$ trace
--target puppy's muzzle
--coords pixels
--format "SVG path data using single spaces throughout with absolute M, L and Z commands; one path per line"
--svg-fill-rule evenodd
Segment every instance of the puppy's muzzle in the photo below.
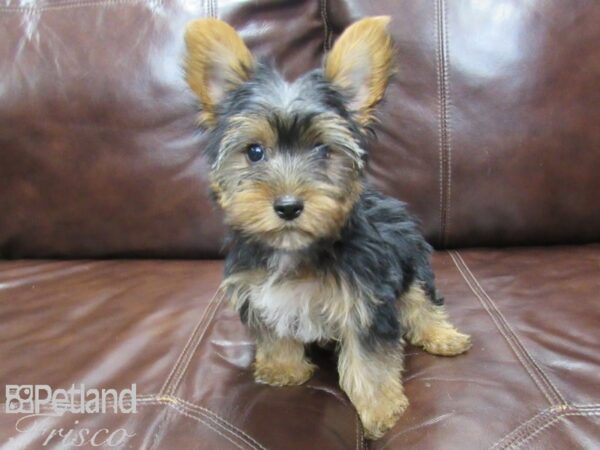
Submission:
M 300 198 L 288 195 L 277 198 L 274 202 L 273 207 L 276 213 L 280 218 L 284 220 L 289 221 L 293 220 L 300 216 L 304 208 L 303 202 Z

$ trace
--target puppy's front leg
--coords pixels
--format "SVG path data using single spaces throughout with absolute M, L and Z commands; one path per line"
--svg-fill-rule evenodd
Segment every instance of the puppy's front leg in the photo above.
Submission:
M 305 351 L 303 343 L 289 338 L 279 338 L 266 331 L 262 330 L 257 334 L 257 344 L 255 361 L 254 366 L 254 377 L 257 382 L 263 383 L 275 386 L 298 385 L 307 381 L 312 375 L 316 367 L 305 357 Z
M 370 439 L 377 439 L 395 424 L 400 415 L 408 408 L 408 400 L 404 393 L 401 378 L 403 360 L 402 343 L 384 344 L 381 347 L 366 345 L 355 332 L 351 332 L 346 335 L 341 344 L 338 366 L 341 387 L 346 393 L 357 410 L 365 431 L 366 436 Z

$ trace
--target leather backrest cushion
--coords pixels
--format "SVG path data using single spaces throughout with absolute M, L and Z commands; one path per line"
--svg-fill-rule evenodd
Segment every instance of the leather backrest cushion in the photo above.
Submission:
M 0 255 L 7 257 L 73 257 L 126 256 L 215 257 L 219 252 L 224 229 L 207 196 L 206 169 L 202 156 L 203 136 L 195 127 L 195 100 L 182 79 L 181 63 L 185 22 L 201 16 L 219 16 L 236 26 L 255 53 L 270 56 L 290 79 L 320 64 L 323 52 L 347 24 L 365 15 L 391 14 L 398 55 L 398 71 L 379 114 L 378 140 L 371 145 L 371 180 L 384 191 L 409 202 L 411 210 L 421 219 L 427 238 L 438 246 L 489 245 L 588 241 L 600 239 L 600 209 L 595 198 L 600 186 L 599 76 L 600 72 L 600 4 L 589 1 L 466 1 L 274 1 L 230 2 L 173 0 L 137 2 L 43 0 L 29 6 L 9 0 L 0 7 Z
M 218 15 L 233 23 L 258 53 L 272 55 L 291 77 L 319 64 L 323 47 L 323 26 L 318 6 L 311 1 L 282 3 L 264 8 L 241 4 L 229 9 L 210 2 L 180 0 L 115 2 L 104 0 L 77 3 L 70 0 L 45 0 L 30 7 L 0 6 L 0 201 L 0 254 L 6 257 L 97 257 L 101 256 L 214 257 L 219 254 L 223 232 L 222 222 L 207 196 L 206 167 L 202 157 L 203 137 L 196 127 L 197 105 L 182 75 L 183 33 L 187 22 L 198 17 Z
M 372 149 L 371 170 L 374 182 L 385 192 L 404 199 L 421 219 L 427 236 L 438 246 L 539 244 L 600 241 L 600 16 L 600 3 L 586 0 L 563 1 L 559 0 L 435 0 L 428 2 L 409 0 L 356 1 L 330 0 L 329 26 L 334 39 L 348 23 L 366 15 L 393 14 L 392 30 L 397 46 L 397 74 L 387 93 L 387 101 L 380 112 L 379 141 Z

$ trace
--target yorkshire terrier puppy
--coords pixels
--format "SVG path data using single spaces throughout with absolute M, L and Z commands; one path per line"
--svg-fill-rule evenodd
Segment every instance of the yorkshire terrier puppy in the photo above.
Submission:
M 206 153 L 209 162 L 212 195 L 223 211 L 229 231 L 224 287 L 241 320 L 256 334 L 255 380 L 274 386 L 295 385 L 305 383 L 316 369 L 305 354 L 305 344 L 332 342 L 336 344 L 340 385 L 358 411 L 367 436 L 375 440 L 391 427 L 408 406 L 401 379 L 404 339 L 436 355 L 458 355 L 470 347 L 470 336 L 461 333 L 450 323 L 436 291 L 430 260 L 431 250 L 401 202 L 375 192 L 365 183 L 366 142 L 375 107 L 382 98 L 392 70 L 393 44 L 387 28 L 389 17 L 371 17 L 354 23 L 342 34 L 326 57 L 322 68 L 309 72 L 292 83 L 285 80 L 271 65 L 255 60 L 232 26 L 215 19 L 200 19 L 189 24 L 185 36 L 187 51 L 185 69 L 187 82 L 200 101 L 200 125 L 208 131 Z

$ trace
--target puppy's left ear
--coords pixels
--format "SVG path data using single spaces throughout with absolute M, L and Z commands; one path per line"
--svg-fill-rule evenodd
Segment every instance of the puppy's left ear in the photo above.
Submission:
M 393 49 L 393 43 L 387 27 L 390 21 L 390 16 L 367 17 L 356 22 L 347 28 L 338 39 L 330 52 L 326 57 L 324 66 L 325 77 L 349 99 L 348 108 L 354 114 L 357 121 L 363 125 L 367 125 L 372 121 L 374 108 L 383 96 L 392 71 Z
M 255 64 L 253 57 L 241 38 L 231 26 L 219 19 L 199 19 L 188 24 L 185 34 L 185 39 L 187 50 L 185 65 L 186 80 L 199 99 L 202 107 L 201 123 L 209 127 L 215 125 L 216 120 L 215 111 L 216 107 L 226 94 L 251 77 Z

